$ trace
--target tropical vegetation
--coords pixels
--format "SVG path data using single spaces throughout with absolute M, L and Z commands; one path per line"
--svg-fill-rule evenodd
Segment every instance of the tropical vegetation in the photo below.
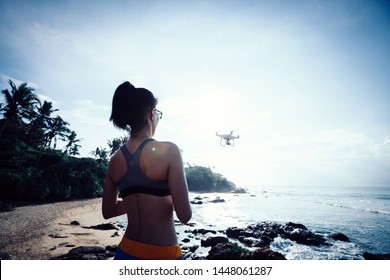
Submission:
M 221 174 L 213 172 L 210 167 L 206 167 L 188 164 L 185 168 L 186 177 L 188 185 L 189 190 L 195 192 L 233 192 L 240 191 L 236 188 L 235 184 L 229 181 L 224 177 Z
M 54 108 L 52 102 L 40 100 L 34 89 L 23 83 L 18 86 L 11 80 L 9 80 L 10 89 L 1 90 L 5 101 L 0 108 L 3 117 L 0 121 L 0 201 L 35 200 L 58 200 L 78 198 L 96 197 L 102 195 L 102 186 L 107 168 L 108 157 L 100 152 L 96 154 L 99 160 L 78 157 L 81 146 L 76 132 L 70 129 L 69 123 L 56 113 L 60 110 Z M 65 143 L 63 148 L 59 149 L 57 144 L 59 140 Z

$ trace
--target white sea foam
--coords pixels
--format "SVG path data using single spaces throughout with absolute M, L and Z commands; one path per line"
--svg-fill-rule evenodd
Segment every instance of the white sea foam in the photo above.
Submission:
M 303 224 L 310 230 L 325 236 L 331 233 L 342 232 L 350 238 L 351 242 L 330 241 L 331 246 L 311 246 L 301 245 L 285 239 L 278 238 L 272 243 L 272 247 L 283 254 L 289 259 L 361 259 L 364 251 L 375 253 L 390 253 L 390 242 L 387 237 L 390 230 L 390 211 L 389 188 L 378 189 L 372 188 L 309 188 L 287 187 L 280 188 L 268 187 L 253 188 L 246 194 L 191 194 L 191 198 L 198 196 L 203 200 L 203 205 L 193 205 L 193 220 L 199 228 L 212 228 L 220 231 L 233 226 L 244 228 L 248 225 L 264 221 L 270 221 L 282 224 L 289 222 L 294 222 Z M 216 203 L 209 202 L 219 195 L 226 202 Z

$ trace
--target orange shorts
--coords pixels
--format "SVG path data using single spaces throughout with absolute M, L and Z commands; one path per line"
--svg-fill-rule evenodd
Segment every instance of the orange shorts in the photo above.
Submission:
M 183 259 L 182 251 L 179 245 L 168 246 L 164 246 L 152 245 L 139 242 L 131 240 L 126 237 L 123 237 L 116 251 L 115 260 L 176 260 Z

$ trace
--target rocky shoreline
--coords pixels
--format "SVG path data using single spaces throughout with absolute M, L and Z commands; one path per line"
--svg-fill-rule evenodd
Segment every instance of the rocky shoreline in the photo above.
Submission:
M 97 199 L 92 201 L 61 203 L 53 205 L 31 206 L 24 209 L 17 209 L 12 213 L 0 215 L 3 227 L 0 251 L 0 259 L 45 259 L 68 260 L 105 260 L 114 258 L 116 247 L 125 232 L 125 221 L 114 219 L 106 221 L 96 212 L 100 210 L 101 201 Z M 213 227 L 203 228 L 193 222 L 185 225 L 175 220 L 175 225 L 179 242 L 186 260 L 285 260 L 286 256 L 274 249 L 273 244 L 276 240 L 287 240 L 291 243 L 300 244 L 321 250 L 325 249 L 328 251 L 337 250 L 335 243 L 350 243 L 350 238 L 340 232 L 324 235 L 309 230 L 305 225 L 291 222 L 284 224 L 262 221 L 242 227 L 231 227 L 221 230 L 217 230 Z M 373 260 L 390 260 L 390 254 L 373 254 L 369 252 L 362 252 L 360 259 Z M 220 197 L 206 201 L 197 196 L 191 203 L 199 205 L 205 203 L 225 203 L 224 199 Z M 53 221 L 44 218 L 45 213 L 53 213 L 53 209 L 60 213 L 55 216 L 49 214 Z M 67 215 L 63 216 L 58 220 L 54 219 L 62 213 L 58 210 L 66 211 Z M 15 219 L 30 222 L 27 224 L 16 224 Z M 24 237 L 21 233 L 25 232 L 28 228 L 30 233 Z M 13 240 L 12 236 L 19 236 L 18 240 Z M 25 242 L 18 246 L 23 237 Z M 44 226 L 51 224 L 50 229 Z
M 179 241 L 182 247 L 184 258 L 188 260 L 286 260 L 285 256 L 269 248 L 276 237 L 288 239 L 297 243 L 312 246 L 324 246 L 331 247 L 334 241 L 346 242 L 350 242 L 348 237 L 342 233 L 338 232 L 326 236 L 315 233 L 306 228 L 303 224 L 298 224 L 290 222 L 284 225 L 271 222 L 260 222 L 256 224 L 249 225 L 245 228 L 230 227 L 222 231 L 217 231 L 210 229 L 192 229 L 193 225 L 184 225 L 176 221 L 176 227 L 181 227 L 188 228 L 183 230 L 187 237 Z M 106 246 L 80 246 L 76 247 L 70 244 L 65 245 L 75 248 L 70 249 L 68 253 L 52 257 L 51 259 L 62 260 L 98 260 L 111 259 L 115 256 L 116 245 Z M 90 226 L 89 229 L 94 230 L 112 231 L 112 237 L 121 236 L 123 232 L 124 228 L 122 224 L 105 223 L 94 226 Z M 372 254 L 364 251 L 363 258 L 369 260 L 390 260 L 390 254 Z M 63 238 L 60 236 L 52 236 L 52 238 Z M 72 224 L 77 225 L 78 221 L 73 221 Z M 204 252 L 209 251 L 205 255 L 198 252 Z

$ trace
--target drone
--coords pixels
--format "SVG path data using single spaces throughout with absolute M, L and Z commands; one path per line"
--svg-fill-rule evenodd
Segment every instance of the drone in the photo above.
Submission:
M 235 136 L 233 134 L 234 131 L 231 131 L 230 134 L 220 134 L 216 133 L 216 136 L 220 137 L 220 145 L 224 147 L 227 146 L 235 146 L 234 139 L 239 139 L 239 135 Z

